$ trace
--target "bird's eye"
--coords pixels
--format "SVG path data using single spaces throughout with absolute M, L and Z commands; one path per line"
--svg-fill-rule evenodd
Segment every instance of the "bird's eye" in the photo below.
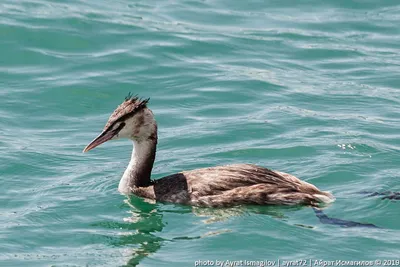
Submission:
M 117 133 L 120 132 L 125 125 L 125 123 L 123 122 L 119 123 L 118 123 L 113 126 L 111 131 L 115 134 L 119 134 Z
M 115 132 L 119 132 L 121 129 L 122 131 L 122 129 L 125 125 L 124 121 L 123 123 L 122 121 L 117 127 L 115 130 L 117 131 Z

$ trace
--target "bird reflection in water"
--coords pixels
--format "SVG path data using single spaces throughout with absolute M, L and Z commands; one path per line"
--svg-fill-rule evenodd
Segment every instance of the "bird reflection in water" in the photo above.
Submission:
M 232 217 L 249 216 L 254 213 L 265 214 L 280 219 L 285 218 L 281 209 L 275 208 L 237 207 L 216 209 L 210 208 L 202 208 L 178 205 L 179 207 L 173 204 L 167 205 L 158 203 L 133 196 L 124 200 L 124 207 L 129 206 L 129 210 L 130 216 L 123 218 L 123 222 L 119 223 L 105 223 L 95 224 L 98 226 L 116 229 L 120 229 L 118 235 L 113 237 L 108 236 L 107 238 L 112 246 L 125 248 L 122 254 L 130 259 L 122 266 L 137 266 L 140 262 L 154 254 L 165 245 L 171 242 L 185 242 L 222 234 L 231 232 L 231 229 L 226 229 L 220 225 L 211 231 L 207 225 L 207 232 L 197 235 L 192 236 L 180 235 L 170 238 L 162 238 L 161 234 L 165 226 L 165 222 L 164 215 L 168 213 L 175 213 L 181 216 L 185 214 L 193 214 L 199 218 L 200 223 L 205 224 L 211 224 L 225 221 L 234 218 Z
M 131 253 L 131 257 L 124 266 L 136 266 L 143 260 L 160 249 L 167 240 L 157 235 L 159 233 L 163 230 L 164 226 L 163 219 L 163 213 L 158 210 L 158 205 L 139 198 L 134 197 L 125 199 L 125 203 L 130 206 L 131 210 L 130 209 L 131 216 L 124 219 L 125 223 L 132 232 L 128 235 L 119 236 L 120 241 L 120 245 L 134 244 L 136 246 Z

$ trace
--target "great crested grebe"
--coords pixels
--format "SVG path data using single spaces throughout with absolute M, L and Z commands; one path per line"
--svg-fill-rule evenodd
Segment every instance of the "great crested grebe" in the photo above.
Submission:
M 207 207 L 224 207 L 243 204 L 270 205 L 309 205 L 314 207 L 331 202 L 335 199 L 331 193 L 320 190 L 316 187 L 289 174 L 249 164 L 238 164 L 205 168 L 181 172 L 167 176 L 157 180 L 150 179 L 156 153 L 157 139 L 157 125 L 152 112 L 147 106 L 148 99 L 140 99 L 136 97 L 128 96 L 123 103 L 119 105 L 109 118 L 103 130 L 82 152 L 86 152 L 109 140 L 115 140 L 121 138 L 127 138 L 133 140 L 134 148 L 129 164 L 120 181 L 118 189 L 122 194 L 134 194 L 138 196 L 163 202 L 168 202 Z

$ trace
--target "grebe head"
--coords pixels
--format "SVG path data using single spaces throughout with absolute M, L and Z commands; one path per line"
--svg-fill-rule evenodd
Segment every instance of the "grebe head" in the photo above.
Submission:
M 141 99 L 136 96 L 128 95 L 123 103 L 118 106 L 109 118 L 102 132 L 90 143 L 86 146 L 83 152 L 86 152 L 109 140 L 115 140 L 121 138 L 127 138 L 140 143 L 140 142 L 148 140 L 153 140 L 157 141 L 157 125 L 154 119 L 152 111 L 146 107 L 149 99 Z

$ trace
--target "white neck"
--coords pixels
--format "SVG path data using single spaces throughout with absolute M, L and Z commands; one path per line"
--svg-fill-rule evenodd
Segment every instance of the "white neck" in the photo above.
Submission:
M 132 153 L 131 159 L 128 166 L 123 175 L 120 181 L 118 189 L 121 193 L 125 194 L 129 194 L 132 190 L 132 188 L 149 186 L 151 184 L 150 175 L 151 177 L 151 172 L 155 158 L 156 147 L 157 143 L 157 139 L 148 139 L 146 140 L 133 140 L 134 146 Z

